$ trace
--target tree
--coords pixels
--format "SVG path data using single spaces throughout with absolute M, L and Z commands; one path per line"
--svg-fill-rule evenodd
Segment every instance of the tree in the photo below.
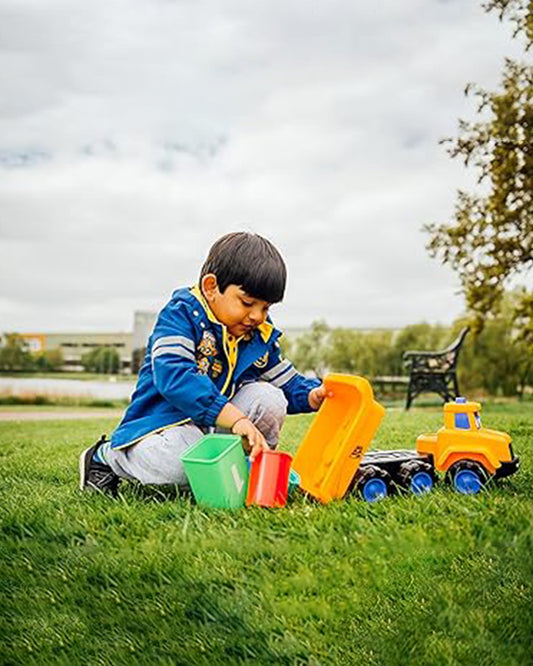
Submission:
M 478 336 L 467 338 L 461 356 L 458 371 L 460 387 L 467 393 L 480 388 L 491 395 L 523 396 L 525 387 L 533 383 L 533 357 L 530 353 L 525 342 L 517 339 L 514 321 L 517 303 L 521 296 L 519 290 L 504 295 L 498 314 L 488 316 L 482 331 Z M 456 334 L 465 324 L 465 319 L 458 319 L 454 324 L 453 330 Z
M 18 371 L 31 370 L 33 366 L 33 360 L 28 348 L 27 342 L 18 333 L 5 333 L 3 342 L 0 347 L 0 370 L 7 371 Z
M 329 328 L 325 321 L 321 320 L 312 323 L 309 331 L 299 336 L 291 345 L 290 351 L 292 363 L 302 372 L 310 370 L 321 376 L 324 374 L 325 369 L 326 347 L 328 342 Z
M 392 361 L 392 331 L 374 331 L 366 332 L 354 330 L 337 328 L 332 330 L 327 355 L 327 362 L 332 371 L 363 375 L 367 377 L 391 374 L 390 369 Z
M 115 374 L 119 371 L 120 365 L 120 358 L 117 350 L 111 347 L 99 347 L 82 356 L 81 363 L 86 371 L 107 374 Z
M 464 94 L 474 94 L 478 101 L 477 109 L 480 120 L 476 122 L 459 121 L 459 137 L 443 140 L 451 145 L 448 151 L 452 158 L 461 157 L 466 166 L 473 166 L 478 176 L 479 194 L 459 190 L 453 222 L 439 225 L 431 224 L 425 227 L 431 236 L 428 246 L 430 253 L 452 267 L 458 273 L 476 332 L 481 331 L 488 315 L 497 313 L 508 284 L 524 276 L 533 266 L 533 69 L 531 65 L 506 59 L 502 77 L 501 90 L 489 92 L 469 83 Z M 533 42 L 533 9 L 529 0 L 489 0 L 483 7 L 488 12 L 497 11 L 501 20 L 506 17 L 515 25 L 514 37 L 524 37 L 526 53 Z M 519 335 L 533 351 L 533 293 L 524 288 L 515 310 Z
M 64 358 L 61 349 L 57 348 L 58 349 L 50 349 L 39 352 L 33 355 L 35 367 L 37 369 L 45 372 L 58 371 L 62 369 L 64 362 Z

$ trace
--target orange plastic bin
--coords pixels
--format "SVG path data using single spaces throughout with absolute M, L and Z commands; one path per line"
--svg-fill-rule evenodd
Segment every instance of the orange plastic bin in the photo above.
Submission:
M 291 467 L 292 456 L 286 452 L 270 451 L 262 451 L 251 465 L 246 503 L 248 506 L 253 504 L 265 507 L 280 507 L 285 506 L 288 495 L 289 476 Z

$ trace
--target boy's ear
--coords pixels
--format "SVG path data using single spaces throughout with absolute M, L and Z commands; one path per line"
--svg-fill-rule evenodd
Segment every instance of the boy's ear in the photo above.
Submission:
M 209 273 L 204 275 L 201 281 L 201 289 L 206 299 L 211 303 L 219 292 L 217 278 L 213 273 Z

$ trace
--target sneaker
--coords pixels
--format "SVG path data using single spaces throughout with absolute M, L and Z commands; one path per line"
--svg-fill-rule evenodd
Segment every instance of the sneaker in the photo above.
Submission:
M 79 461 L 80 483 L 80 490 L 95 490 L 114 497 L 117 495 L 120 479 L 113 471 L 109 465 L 94 461 L 93 456 L 98 447 L 105 441 L 104 435 L 98 442 L 85 450 L 81 453 Z

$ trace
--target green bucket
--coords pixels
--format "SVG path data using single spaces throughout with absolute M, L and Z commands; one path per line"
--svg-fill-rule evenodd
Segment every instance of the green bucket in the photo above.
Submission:
M 240 436 L 232 435 L 208 434 L 184 453 L 180 458 L 196 500 L 200 504 L 218 508 L 238 508 L 244 506 L 246 495 L 249 475 Z

